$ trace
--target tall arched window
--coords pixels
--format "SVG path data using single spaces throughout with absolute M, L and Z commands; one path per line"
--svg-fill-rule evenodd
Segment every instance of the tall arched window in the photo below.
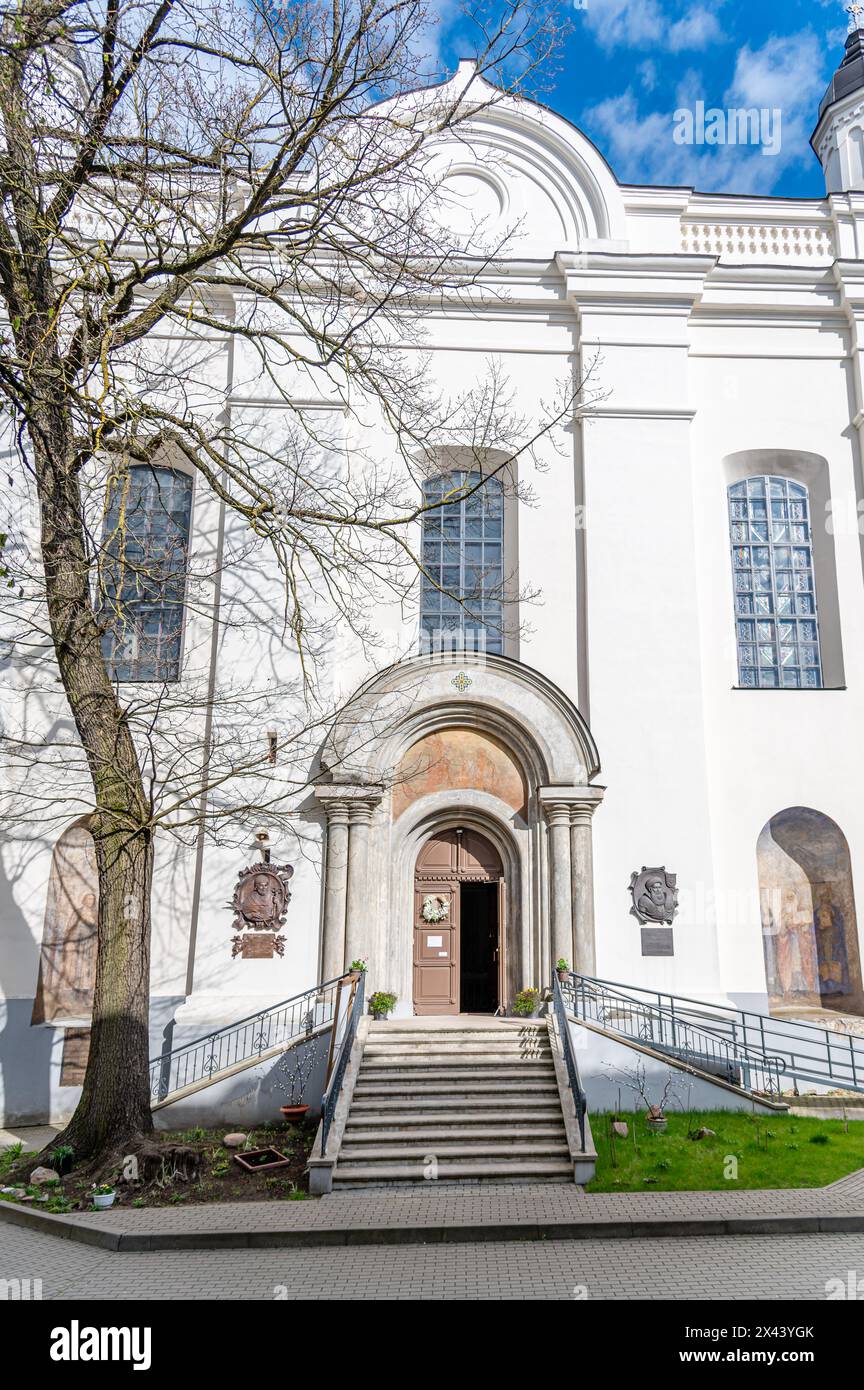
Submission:
M 503 487 L 497 478 L 490 478 L 474 492 L 469 491 L 481 481 L 481 474 L 457 470 L 426 482 L 423 488 L 424 505 L 435 509 L 424 513 L 422 541 L 421 651 L 475 650 L 503 653 L 504 525 Z
M 192 480 L 188 474 L 169 467 L 133 466 L 115 484 L 110 499 L 104 538 L 105 554 L 100 605 L 103 626 L 103 653 L 112 677 L 124 681 L 173 681 L 179 678 L 187 557 L 191 516 Z
M 728 488 L 739 678 L 740 686 L 756 688 L 821 688 L 823 683 L 815 589 L 809 495 L 806 486 L 782 476 L 762 475 L 736 482 Z

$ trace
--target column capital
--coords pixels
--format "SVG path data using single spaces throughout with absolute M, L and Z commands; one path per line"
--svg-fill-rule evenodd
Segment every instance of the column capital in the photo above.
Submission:
M 380 803 L 383 794 L 381 789 L 376 787 L 335 784 L 326 784 L 314 788 L 314 795 L 324 809 L 329 823 L 344 824 L 369 818 L 374 807 Z
M 549 827 L 569 826 L 570 820 L 569 804 L 564 800 L 548 800 L 541 798 L 541 802 Z
M 550 823 L 557 823 L 560 819 L 576 825 L 589 824 L 594 812 L 604 797 L 606 787 L 593 785 L 545 787 L 539 788 L 539 800 Z
M 382 799 L 380 794 L 352 800 L 349 804 L 349 821 L 351 825 L 360 824 L 370 824 L 373 812 Z

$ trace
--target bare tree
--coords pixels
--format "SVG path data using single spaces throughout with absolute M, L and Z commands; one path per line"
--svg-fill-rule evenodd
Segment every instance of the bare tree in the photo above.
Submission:
M 78 797 L 95 841 L 99 894 L 90 1056 L 79 1106 L 63 1138 L 83 1157 L 149 1129 L 148 1046 L 150 899 L 156 834 L 232 833 L 264 811 L 277 816 L 308 773 L 329 696 L 316 691 L 320 661 L 339 619 L 362 644 L 374 641 L 370 610 L 383 594 L 402 602 L 424 566 L 416 540 L 424 507 L 422 484 L 432 464 L 454 441 L 511 485 L 514 462 L 571 413 L 581 386 L 567 383 L 539 420 L 521 418 L 497 374 L 447 399 L 430 387 L 420 324 L 428 307 L 472 295 L 497 247 L 448 232 L 436 154 L 442 136 L 465 138 L 490 94 L 475 83 L 429 85 L 427 15 L 420 0 L 129 0 L 22 0 L 0 11 L 0 289 L 8 322 L 0 338 L 0 384 L 15 498 L 36 497 L 39 553 L 28 555 L 21 518 L 10 526 L 6 614 L 33 692 L 55 709 L 59 678 L 63 705 L 47 731 L 28 722 L 6 730 L 11 792 L 3 810 L 21 818 L 23 784 L 35 760 L 50 775 L 28 780 L 28 814 L 49 822 Z M 299 665 L 276 776 L 273 744 L 262 750 L 254 708 L 272 709 L 272 689 L 252 683 L 213 700 L 203 661 L 176 683 L 180 614 L 200 615 L 205 642 L 214 591 L 228 567 L 276 575 L 261 602 L 271 631 L 280 623 Z M 548 62 L 556 41 L 555 12 L 539 0 L 467 8 L 480 74 L 497 81 L 499 94 L 525 86 Z M 177 467 L 194 479 L 197 506 L 213 517 L 209 545 L 189 554 L 182 520 L 189 496 L 172 490 Z M 244 398 L 267 393 L 288 425 L 273 434 L 268 413 L 243 409 Z M 468 470 L 454 497 L 483 489 L 491 470 Z M 238 602 L 219 622 L 240 627 L 253 618 Z

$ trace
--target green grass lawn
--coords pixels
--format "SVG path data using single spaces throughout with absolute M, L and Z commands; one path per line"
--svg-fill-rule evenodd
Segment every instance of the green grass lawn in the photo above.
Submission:
M 724 1190 L 823 1186 L 864 1166 L 864 1121 L 825 1120 L 785 1115 L 754 1115 L 746 1113 L 710 1112 L 687 1115 L 669 1112 L 666 1134 L 649 1133 L 643 1113 L 622 1115 L 629 1127 L 629 1137 L 610 1139 L 610 1116 L 600 1113 L 589 1116 L 598 1156 L 597 1175 L 585 1191 L 598 1192 L 661 1190 Z M 715 1131 L 716 1137 L 690 1138 L 701 1126 Z

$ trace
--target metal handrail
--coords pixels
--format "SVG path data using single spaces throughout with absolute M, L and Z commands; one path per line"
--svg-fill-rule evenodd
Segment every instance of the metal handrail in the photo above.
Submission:
M 593 1020 L 604 1027 L 741 1088 L 770 1095 L 779 1095 L 786 1067 L 784 1058 L 744 1044 L 740 1039 L 722 1036 L 657 1002 L 637 999 L 623 990 L 589 978 L 571 975 L 563 987 L 575 1016 Z
M 783 1074 L 792 1079 L 840 1089 L 864 1091 L 864 1038 L 851 1033 L 842 1033 L 819 1024 L 739 1009 L 732 1005 L 711 1002 L 582 975 L 572 975 L 575 986 L 582 996 L 598 991 L 617 993 L 633 1005 L 662 1009 L 682 1025 L 690 1025 L 727 1040 L 739 1049 L 783 1060 Z
M 346 977 L 338 977 L 197 1038 L 151 1060 L 149 1064 L 151 1098 L 154 1104 L 166 1103 L 174 1094 L 192 1087 L 218 1081 L 222 1075 L 244 1064 L 251 1064 L 273 1050 L 286 1050 L 295 1041 L 322 1029 L 333 1022 L 340 979 Z
M 585 1127 L 585 1118 L 587 1111 L 587 1096 L 581 1082 L 572 1039 L 567 1020 L 560 980 L 556 973 L 553 977 L 553 1004 L 564 1053 L 564 1058 L 578 1123 L 582 1153 L 586 1152 Z
M 322 1100 L 321 1115 L 321 1156 L 326 1155 L 328 1136 L 342 1086 L 344 1075 L 364 1006 L 366 971 L 360 971 L 358 979 L 353 980 L 353 989 L 345 1014 L 345 1028 L 341 1039 L 335 1037 L 339 1024 L 338 1015 L 334 1020 L 335 1052 L 331 1050 L 332 1071 Z

